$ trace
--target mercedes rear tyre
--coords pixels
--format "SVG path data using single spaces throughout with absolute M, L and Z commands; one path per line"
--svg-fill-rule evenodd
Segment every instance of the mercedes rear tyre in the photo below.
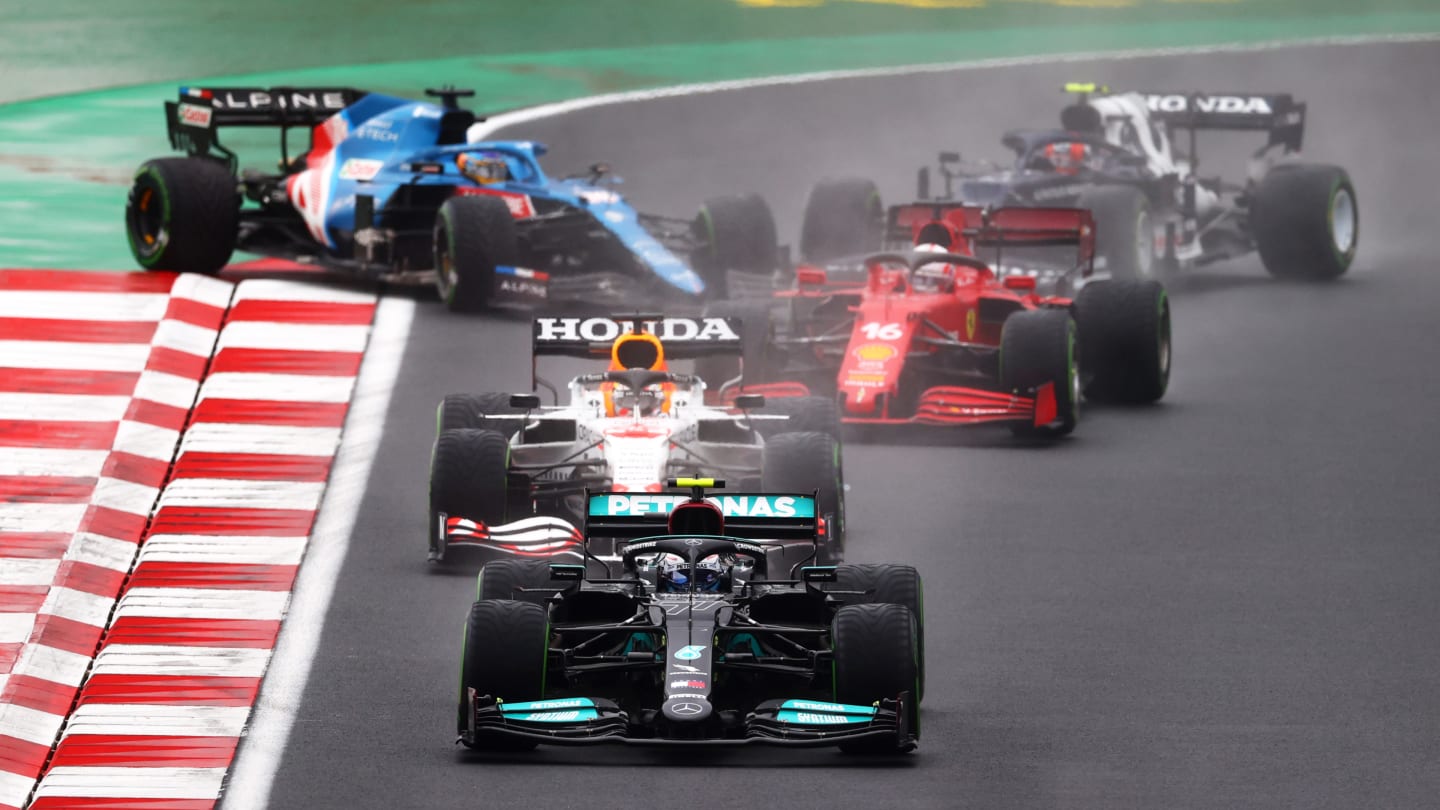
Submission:
M 506 522 L 508 493 L 509 443 L 506 435 L 493 431 L 470 429 L 455 429 L 439 433 L 433 449 L 430 482 L 430 547 L 432 559 L 444 559 L 448 519 L 459 517 L 494 525 Z
M 1081 347 L 1080 369 L 1084 395 L 1089 400 L 1131 404 L 1152 403 L 1162 398 L 1168 386 L 1171 364 L 1171 313 L 1166 289 L 1156 280 L 1102 280 L 1086 284 L 1075 301 L 1074 309 Z
M 126 204 L 125 219 L 128 242 L 134 258 L 145 269 L 192 273 L 215 274 L 228 263 L 237 241 L 241 200 L 236 178 L 225 165 L 210 158 L 156 158 L 141 165 L 134 178 Z
M 1320 164 L 1279 164 L 1265 176 L 1254 194 L 1250 211 L 1250 224 L 1262 262 L 1269 273 L 1276 277 L 1316 281 L 1334 280 L 1344 274 L 1353 262 L 1358 246 L 1359 217 L 1356 193 L 1347 172 L 1340 167 Z
M 702 246 L 694 257 L 693 263 L 705 284 L 704 296 L 708 300 L 724 299 L 729 293 L 728 276 L 730 271 L 757 274 L 773 273 L 779 260 L 777 232 L 772 211 L 762 196 L 751 193 L 710 198 L 704 202 L 692 225 L 693 232 Z
M 834 700 L 838 703 L 869 706 L 881 700 L 901 698 L 907 716 L 902 718 L 916 740 L 920 735 L 918 697 L 920 672 L 917 624 L 909 609 L 899 604 L 847 604 L 837 611 L 832 623 Z M 841 744 L 841 750 L 852 753 L 893 753 L 897 750 L 895 740 L 868 740 Z
M 823 180 L 812 188 L 805 208 L 801 234 L 800 253 L 802 260 L 814 263 L 823 263 L 841 258 L 858 256 L 882 249 L 884 237 L 884 211 L 878 189 L 873 181 L 860 178 L 835 178 Z
M 451 311 L 474 312 L 484 309 L 491 299 L 496 282 L 497 267 L 517 266 L 519 250 L 515 224 L 508 206 L 502 199 L 490 195 L 452 196 L 440 207 L 433 230 L 433 250 L 437 290 L 442 301 Z
M 1006 320 L 1002 328 L 1000 356 L 1000 380 L 1003 390 L 1033 396 L 1045 384 L 1051 385 L 1056 405 L 1056 419 L 1048 425 L 1012 424 L 1012 432 L 1020 436 L 1058 437 L 1070 433 L 1078 422 L 1080 389 L 1077 359 L 1077 327 L 1068 312 L 1057 308 L 1016 312 Z
M 520 601 L 485 600 L 473 603 L 466 623 L 463 641 L 457 731 L 464 735 L 469 725 L 467 690 L 473 689 L 477 696 L 487 696 L 512 703 L 541 700 L 545 694 L 548 658 L 549 628 L 546 610 L 539 605 Z M 521 751 L 534 749 L 537 743 L 524 740 L 482 738 L 471 743 L 470 747 L 489 751 Z
M 834 584 L 824 586 L 825 590 L 849 593 L 836 593 L 837 598 L 847 604 L 898 604 L 907 608 L 915 619 L 917 676 L 916 702 L 923 700 L 925 685 L 925 644 L 923 584 L 917 569 L 912 566 L 889 564 L 847 564 L 837 567 L 837 579 Z
M 1077 201 L 1076 207 L 1089 209 L 1095 221 L 1096 235 L 1096 255 L 1103 258 L 1110 279 L 1153 278 L 1158 275 L 1154 252 L 1154 229 L 1149 200 L 1141 190 L 1131 186 L 1100 186 L 1085 190 Z
M 550 563 L 543 560 L 506 560 L 490 561 L 483 566 L 477 579 L 477 601 L 490 600 L 510 600 L 526 602 L 545 606 L 550 596 L 561 589 L 549 587 L 553 584 L 550 574 Z
M 841 444 L 829 434 L 816 432 L 794 432 L 776 435 L 767 439 L 763 448 L 762 487 L 766 492 L 797 493 L 817 492 L 817 516 L 825 520 L 825 537 L 821 539 L 818 564 L 838 562 L 843 558 L 845 530 Z

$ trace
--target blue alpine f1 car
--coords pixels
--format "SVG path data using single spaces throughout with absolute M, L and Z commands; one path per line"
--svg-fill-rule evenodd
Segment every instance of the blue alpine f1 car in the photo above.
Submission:
M 583 176 L 552 178 L 539 165 L 546 146 L 530 141 L 468 141 L 477 116 L 456 101 L 473 90 L 426 90 L 440 103 L 420 102 L 348 88 L 181 88 L 179 100 L 165 103 L 170 144 L 186 156 L 149 160 L 138 169 L 126 208 L 127 233 L 134 256 L 144 269 L 213 273 L 225 267 L 235 250 L 342 269 L 395 281 L 433 281 L 452 310 L 475 310 L 495 306 L 532 306 L 550 301 L 633 302 L 637 296 L 685 301 L 724 296 L 735 274 L 769 278 L 779 259 L 773 217 L 764 199 L 752 194 L 710 198 L 692 220 L 638 213 L 614 189 L 607 165 L 597 163 Z M 236 154 L 219 140 L 220 128 L 270 127 L 280 131 L 279 171 L 242 170 Z M 292 155 L 288 135 L 293 128 L 309 131 L 308 147 Z

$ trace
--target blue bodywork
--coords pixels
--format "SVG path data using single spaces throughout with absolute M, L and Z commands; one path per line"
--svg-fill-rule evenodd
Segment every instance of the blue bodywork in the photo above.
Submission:
M 334 159 L 323 164 L 328 175 L 325 179 L 324 239 L 330 251 L 339 251 L 334 234 L 355 231 L 357 194 L 375 198 L 376 225 L 384 227 L 383 211 L 387 202 L 403 186 L 475 187 L 536 200 L 551 200 L 587 212 L 660 279 L 681 292 L 698 295 L 706 289 L 700 276 L 644 228 L 637 212 L 610 188 L 581 180 L 549 178 L 538 161 L 547 147 L 532 141 L 489 141 L 438 146 L 445 109 L 435 104 L 370 93 L 336 114 L 346 123 L 343 128 L 327 122 L 327 126 L 343 135 L 334 146 Z M 482 185 L 460 173 L 455 159 L 461 154 L 481 152 L 503 154 L 509 168 L 510 180 Z M 414 164 L 431 163 L 428 172 L 416 171 Z M 311 168 L 318 166 L 312 154 Z

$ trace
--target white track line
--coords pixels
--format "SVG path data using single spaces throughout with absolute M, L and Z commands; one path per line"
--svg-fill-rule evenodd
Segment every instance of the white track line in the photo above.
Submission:
M 1275 50 L 1306 47 L 1381 44 L 1440 41 L 1440 33 L 1341 36 L 1294 40 L 1277 40 L 1253 43 L 1137 49 L 1108 52 L 1084 52 L 1001 58 L 963 62 L 926 63 L 893 67 L 827 71 L 673 86 L 584 97 L 496 114 L 472 126 L 467 133 L 469 141 L 483 140 L 502 128 L 597 107 L 674 97 L 839 80 L 889 77 L 1090 61 L 1130 61 L 1152 57 Z
M 292 599 L 246 735 L 242 741 L 227 785 L 220 804 L 229 810 L 248 810 L 265 807 L 320 644 L 325 617 L 343 565 L 383 432 L 385 420 L 414 317 L 415 301 L 386 297 L 380 302 L 343 434 L 343 443 L 336 457 L 310 542 L 296 581 Z
M 325 619 L 383 431 L 384 420 L 415 311 L 413 301 L 386 298 L 380 304 L 338 454 L 307 554 L 296 580 L 293 598 L 246 735 L 242 742 L 219 806 L 227 810 L 257 810 L 268 806 L 271 788 L 301 703 L 314 658 L 318 655 Z M 684 85 L 579 98 L 495 115 L 469 129 L 469 140 L 481 140 L 503 128 L 591 108 L 663 98 L 747 89 L 849 79 L 895 76 L 1099 60 L 1126 61 L 1159 56 L 1256 51 L 1319 46 L 1440 41 L 1438 33 L 1338 37 L 1232 45 L 1201 46 L 1061 54 L 856 70 L 844 70 Z

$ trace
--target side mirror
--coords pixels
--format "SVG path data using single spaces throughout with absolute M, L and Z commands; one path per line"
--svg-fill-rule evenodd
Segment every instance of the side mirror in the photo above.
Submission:
M 572 564 L 551 564 L 549 567 L 551 581 L 579 581 L 583 580 L 586 568 L 584 565 Z
M 539 408 L 541 403 L 539 395 L 535 394 L 513 394 L 510 398 L 509 403 L 511 407 L 526 410 L 533 410 Z
M 765 397 L 761 394 L 742 394 L 735 397 L 733 405 L 737 408 L 743 410 L 747 410 L 757 409 L 763 407 L 765 403 Z
M 1026 275 L 1009 275 L 1004 278 L 1003 283 L 1005 288 L 1013 291 L 1031 293 L 1036 289 L 1037 283 L 1035 277 Z
M 836 566 L 805 566 L 800 569 L 801 579 L 807 583 L 815 583 L 834 582 L 838 581 L 838 572 Z

